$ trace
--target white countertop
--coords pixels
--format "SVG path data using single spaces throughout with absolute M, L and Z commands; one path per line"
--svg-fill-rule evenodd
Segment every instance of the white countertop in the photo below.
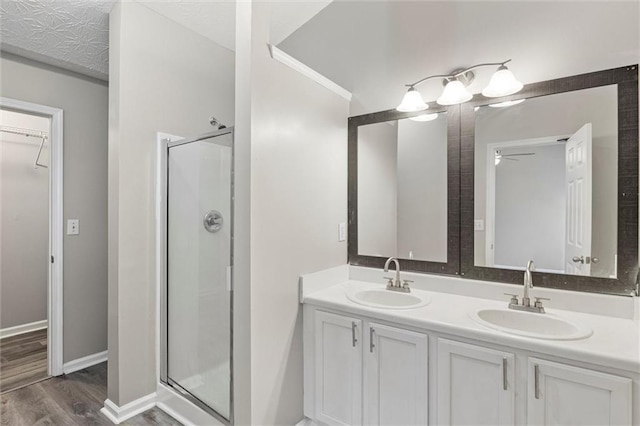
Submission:
M 470 314 L 481 308 L 505 309 L 509 300 L 501 301 L 419 289 L 429 294 L 431 301 L 426 307 L 402 310 L 372 308 L 350 301 L 345 294 L 356 289 L 384 288 L 384 284 L 379 284 L 351 279 L 347 279 L 338 283 L 304 293 L 302 299 L 303 303 L 352 313 L 372 318 L 457 336 L 580 361 L 640 374 L 640 324 L 637 320 L 548 308 L 545 310 L 575 323 L 580 323 L 592 328 L 594 334 L 583 340 L 561 341 L 536 339 L 509 334 L 486 327 L 471 319 Z

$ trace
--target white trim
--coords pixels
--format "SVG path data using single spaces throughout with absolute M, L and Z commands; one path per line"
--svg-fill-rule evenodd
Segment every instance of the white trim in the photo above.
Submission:
M 86 356 L 63 364 L 63 370 L 64 374 L 69 374 L 92 366 L 106 361 L 108 360 L 108 351 L 101 352 Z
M 166 263 L 163 241 L 165 237 L 164 220 L 163 212 L 166 202 L 165 198 L 166 166 L 167 145 L 166 140 L 173 141 L 184 139 L 184 137 L 161 132 L 157 132 L 156 137 L 156 155 L 155 170 L 156 174 L 155 189 L 155 223 L 156 245 L 155 250 L 156 266 L 155 270 L 156 274 L 156 297 L 155 301 L 156 309 L 156 325 L 155 329 L 156 341 L 156 350 L 155 354 L 156 362 L 156 379 L 160 380 L 161 374 L 161 323 L 162 319 L 161 312 L 161 306 L 162 302 L 161 295 L 163 284 L 164 274 L 164 270 Z
M 120 407 L 107 398 L 104 403 L 104 407 L 99 411 L 103 414 L 114 424 L 119 424 L 135 416 L 156 406 L 156 394 L 155 392 L 135 400 Z
M 192 422 L 186 417 L 177 411 L 173 409 L 166 404 L 162 402 L 158 402 L 156 407 L 172 417 L 180 423 L 185 426 L 196 426 L 196 424 Z
M 0 97 L 0 107 L 28 114 L 34 114 L 49 117 L 51 121 L 50 136 L 49 195 L 49 253 L 56 261 L 50 265 L 48 276 L 48 346 L 48 374 L 54 376 L 61 375 L 63 371 L 63 110 L 61 109 L 22 101 L 4 97 Z
M 294 426 L 316 426 L 317 424 L 312 420 L 306 417 L 299 422 Z
M 304 75 L 340 96 L 350 102 L 352 98 L 352 93 L 345 89 L 326 77 L 282 51 L 272 44 L 269 44 L 270 53 L 272 58 L 277 61 Z
M 0 330 L 0 339 L 4 338 L 18 335 L 48 328 L 48 322 L 45 318 L 45 320 L 38 321 L 30 323 L 5 328 Z
M 190 401 L 186 399 L 173 389 L 159 382 L 157 386 L 157 407 L 177 420 L 185 426 L 208 425 L 225 425 L 223 423 Z

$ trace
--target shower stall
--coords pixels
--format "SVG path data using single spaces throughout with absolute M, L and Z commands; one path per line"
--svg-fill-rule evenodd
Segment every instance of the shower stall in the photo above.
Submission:
M 227 128 L 189 140 L 163 140 L 160 157 L 162 202 L 161 217 L 163 232 L 160 293 L 160 383 L 227 425 L 233 422 L 232 380 L 233 220 L 233 128 Z

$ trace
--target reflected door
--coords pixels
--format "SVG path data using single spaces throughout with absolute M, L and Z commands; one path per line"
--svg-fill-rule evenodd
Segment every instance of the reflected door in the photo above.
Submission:
M 232 206 L 232 153 L 233 133 L 229 130 L 212 137 L 184 143 L 174 142 L 169 144 L 167 162 L 168 175 L 167 188 L 167 277 L 166 300 L 166 382 L 203 408 L 219 417 L 230 420 L 231 362 L 231 326 Z
M 565 257 L 565 272 L 574 275 L 590 275 L 591 269 L 590 261 L 591 251 L 592 207 L 592 123 L 587 123 L 568 139 L 565 150 L 566 168 L 567 219 Z

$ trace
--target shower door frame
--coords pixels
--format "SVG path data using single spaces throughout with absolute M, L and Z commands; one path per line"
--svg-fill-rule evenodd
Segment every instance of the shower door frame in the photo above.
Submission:
M 232 425 L 234 420 L 233 375 L 233 348 L 234 254 L 234 169 L 235 150 L 234 127 L 230 127 L 204 134 L 192 139 L 187 139 L 159 133 L 160 144 L 158 159 L 158 180 L 157 195 L 159 200 L 157 219 L 158 223 L 157 232 L 158 239 L 157 250 L 159 284 L 159 301 L 158 312 L 159 326 L 158 374 L 159 382 L 224 424 Z M 168 226 L 169 154 L 169 149 L 173 147 L 202 141 L 227 135 L 231 135 L 231 145 L 223 144 L 231 147 L 230 212 L 231 216 L 230 231 L 230 270 L 231 268 L 229 291 L 230 315 L 229 367 L 230 371 L 229 392 L 229 420 L 223 416 L 168 377 L 168 302 L 167 298 L 168 290 Z

